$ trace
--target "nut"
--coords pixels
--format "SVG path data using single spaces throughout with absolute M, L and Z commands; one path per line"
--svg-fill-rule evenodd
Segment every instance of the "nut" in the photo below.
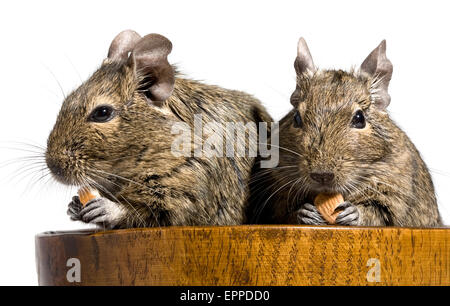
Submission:
M 335 224 L 335 221 L 340 212 L 334 212 L 338 205 L 344 202 L 343 196 L 339 193 L 320 193 L 314 198 L 314 203 L 317 209 L 326 221 L 330 224 Z
M 88 188 L 89 187 L 83 187 L 78 190 L 78 193 L 80 201 L 83 205 L 84 206 L 90 201 L 100 196 L 97 190 Z

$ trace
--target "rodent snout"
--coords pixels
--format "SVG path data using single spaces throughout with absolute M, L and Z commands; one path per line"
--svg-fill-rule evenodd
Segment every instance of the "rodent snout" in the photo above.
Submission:
M 66 155 L 60 154 L 55 154 L 47 151 L 46 156 L 46 163 L 48 168 L 56 180 L 64 184 L 71 184 L 76 183 L 76 177 L 79 171 L 77 164 L 71 155 L 67 154 Z
M 62 178 L 64 173 L 63 169 L 56 160 L 47 155 L 46 157 L 46 161 L 47 165 L 50 170 L 56 177 L 61 178 Z
M 333 181 L 335 176 L 334 173 L 330 172 L 314 172 L 310 173 L 311 180 L 312 179 L 318 183 L 323 184 L 328 184 Z

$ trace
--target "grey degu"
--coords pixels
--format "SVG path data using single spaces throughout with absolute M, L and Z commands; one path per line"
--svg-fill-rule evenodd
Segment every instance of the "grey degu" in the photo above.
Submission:
M 340 70 L 317 70 L 305 41 L 302 37 L 298 44 L 298 54 L 294 64 L 297 76 L 296 88 L 291 97 L 292 110 L 279 123 L 279 163 L 277 167 L 256 174 L 252 188 L 258 193 L 256 208 L 253 213 L 255 221 L 266 223 L 288 223 L 318 225 L 327 223 L 313 204 L 313 200 L 318 193 L 341 193 L 346 201 L 336 208 L 335 213 L 339 212 L 336 221 L 337 225 L 435 227 L 441 225 L 432 179 L 428 170 L 418 151 L 408 137 L 390 118 L 386 110 L 390 102 L 388 87 L 394 67 L 386 56 L 386 42 L 382 41 L 363 62 L 358 70 L 347 72 Z M 261 185 L 266 185 L 266 193 L 257 191 L 264 189 Z
M 54 177 L 59 181 L 66 184 L 97 189 L 101 196 L 82 206 L 77 195 L 70 203 L 68 213 L 72 219 L 94 224 L 107 228 L 122 228 L 173 225 L 236 225 L 244 222 L 249 190 L 248 184 L 255 157 L 214 157 L 173 154 L 172 147 L 176 135 L 172 133 L 172 126 L 180 121 L 193 128 L 195 115 L 201 115 L 203 122 L 272 122 L 270 117 L 258 100 L 243 92 L 229 90 L 180 77 L 166 59 L 172 48 L 171 42 L 161 35 L 153 34 L 142 37 L 132 30 L 126 30 L 117 35 L 111 44 L 107 58 L 93 75 L 65 99 L 47 143 L 46 162 Z

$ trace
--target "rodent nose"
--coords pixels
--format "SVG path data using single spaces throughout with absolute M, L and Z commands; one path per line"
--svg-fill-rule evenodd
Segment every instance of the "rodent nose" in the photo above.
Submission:
M 52 173 L 58 177 L 64 176 L 63 175 L 63 170 L 61 166 L 53 159 L 47 156 L 46 161 L 48 167 Z
M 310 174 L 310 177 L 315 181 L 322 184 L 330 183 L 334 178 L 334 174 L 330 172 L 314 172 Z

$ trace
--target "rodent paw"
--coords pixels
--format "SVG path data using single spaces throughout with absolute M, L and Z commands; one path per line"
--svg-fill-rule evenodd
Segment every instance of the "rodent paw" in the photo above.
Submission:
M 126 213 L 122 206 L 105 198 L 95 198 L 87 203 L 79 212 L 79 220 L 84 222 L 98 225 L 104 228 L 111 229 L 115 228 L 118 224 L 125 217 Z
M 68 208 L 67 213 L 70 217 L 70 219 L 74 221 L 78 221 L 81 220 L 79 214 L 80 212 L 83 208 L 83 206 L 78 196 L 74 196 L 72 199 L 72 201 L 68 204 Z
M 336 224 L 341 225 L 346 225 L 355 226 L 359 224 L 359 211 L 356 206 L 349 202 L 345 202 L 336 207 L 335 212 L 337 211 L 341 211 L 337 217 L 336 220 Z
M 299 222 L 299 224 L 316 225 L 323 225 L 327 224 L 316 207 L 317 206 L 307 203 L 305 203 L 298 211 L 297 218 Z

